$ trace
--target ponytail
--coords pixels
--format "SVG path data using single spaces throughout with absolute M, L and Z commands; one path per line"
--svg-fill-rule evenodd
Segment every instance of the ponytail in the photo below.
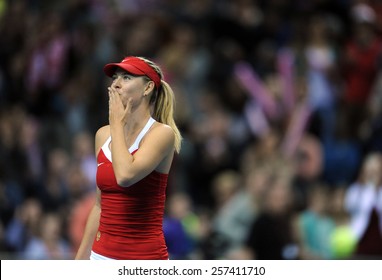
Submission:
M 169 84 L 163 80 L 163 75 L 161 69 L 154 62 L 142 57 L 138 57 L 143 60 L 155 70 L 159 76 L 161 80 L 161 85 L 158 90 L 156 87 L 151 96 L 150 101 L 154 108 L 153 115 L 154 119 L 160 122 L 169 126 L 173 129 L 175 136 L 175 142 L 174 147 L 176 152 L 178 153 L 180 152 L 182 137 L 179 130 L 176 125 L 174 118 L 175 102 L 175 96 L 173 91 Z
M 160 122 L 170 126 L 173 130 L 175 135 L 175 142 L 174 146 L 177 153 L 179 153 L 181 145 L 182 138 L 179 129 L 178 129 L 174 120 L 174 113 L 175 97 L 172 89 L 168 83 L 163 80 L 161 82 L 161 86 L 157 94 L 156 99 L 154 105 L 154 110 L 153 114 L 155 119 Z

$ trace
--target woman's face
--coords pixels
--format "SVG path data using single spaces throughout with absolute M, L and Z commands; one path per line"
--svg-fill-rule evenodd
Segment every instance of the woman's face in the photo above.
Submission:
M 131 98 L 133 99 L 133 106 L 139 104 L 143 97 L 144 92 L 147 84 L 143 76 L 134 76 L 125 71 L 121 70 L 117 70 L 112 77 L 113 81 L 111 87 L 116 90 L 120 97 L 123 105 L 126 106 L 128 99 Z

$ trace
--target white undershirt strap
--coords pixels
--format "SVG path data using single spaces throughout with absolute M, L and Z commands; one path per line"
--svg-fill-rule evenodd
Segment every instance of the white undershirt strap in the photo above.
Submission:
M 103 145 L 101 149 L 102 149 L 107 159 L 111 162 L 112 160 L 111 154 L 111 150 L 109 149 L 109 145 L 111 141 L 111 137 L 110 135 Z
M 139 145 L 142 139 L 154 123 L 156 121 L 151 117 L 150 117 L 144 128 L 141 131 L 137 137 L 135 141 L 131 146 L 129 149 L 130 154 L 139 148 Z
M 130 146 L 129 151 L 131 153 L 138 149 L 139 147 L 139 145 L 142 139 L 149 130 L 151 127 L 155 122 L 155 121 L 151 116 L 148 121 L 144 127 L 138 135 L 136 139 L 132 145 Z M 106 157 L 111 161 L 112 161 L 111 151 L 109 147 L 109 145 L 111 141 L 111 136 L 108 136 L 110 137 L 106 140 L 101 149 L 102 149 Z

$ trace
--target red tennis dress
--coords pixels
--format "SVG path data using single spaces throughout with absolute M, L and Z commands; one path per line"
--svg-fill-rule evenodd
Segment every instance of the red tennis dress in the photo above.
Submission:
M 122 187 L 117 184 L 112 165 L 111 152 L 109 146 L 112 137 L 109 137 L 102 147 L 97 157 L 97 161 L 98 165 L 96 178 L 98 187 L 101 191 L 101 212 L 99 228 L 93 244 L 92 251 L 106 258 L 128 260 L 141 260 L 168 259 L 168 254 L 162 227 L 167 185 L 168 174 L 164 174 L 154 171 L 138 182 L 128 187 Z M 155 121 L 151 118 L 138 136 L 134 144 L 130 147 L 129 151 L 132 155 L 138 149 L 140 141 Z

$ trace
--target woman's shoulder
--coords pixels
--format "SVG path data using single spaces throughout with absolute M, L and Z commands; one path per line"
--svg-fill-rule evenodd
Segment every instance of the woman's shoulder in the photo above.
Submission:
M 164 133 L 166 134 L 173 135 L 174 133 L 173 129 L 168 125 L 160 122 L 156 121 L 152 127 L 151 131 L 152 130 L 155 130 L 160 133 Z
M 175 138 L 175 135 L 173 130 L 170 126 L 159 122 L 155 122 L 155 123 L 152 127 L 149 132 L 153 138 L 158 139 L 165 139 L 170 142 L 173 142 Z
M 173 129 L 169 126 L 165 124 L 156 121 L 145 135 L 142 140 L 141 145 L 144 145 L 145 142 L 149 146 L 158 148 L 161 147 L 167 149 L 173 148 L 172 147 L 174 146 L 175 136 Z
M 110 125 L 106 125 L 101 127 L 97 130 L 96 134 L 96 138 L 108 138 L 109 135 L 110 137 Z
M 95 137 L 95 143 L 96 153 L 98 153 L 98 152 L 102 146 L 108 138 L 110 135 L 110 125 L 105 125 L 97 130 Z

